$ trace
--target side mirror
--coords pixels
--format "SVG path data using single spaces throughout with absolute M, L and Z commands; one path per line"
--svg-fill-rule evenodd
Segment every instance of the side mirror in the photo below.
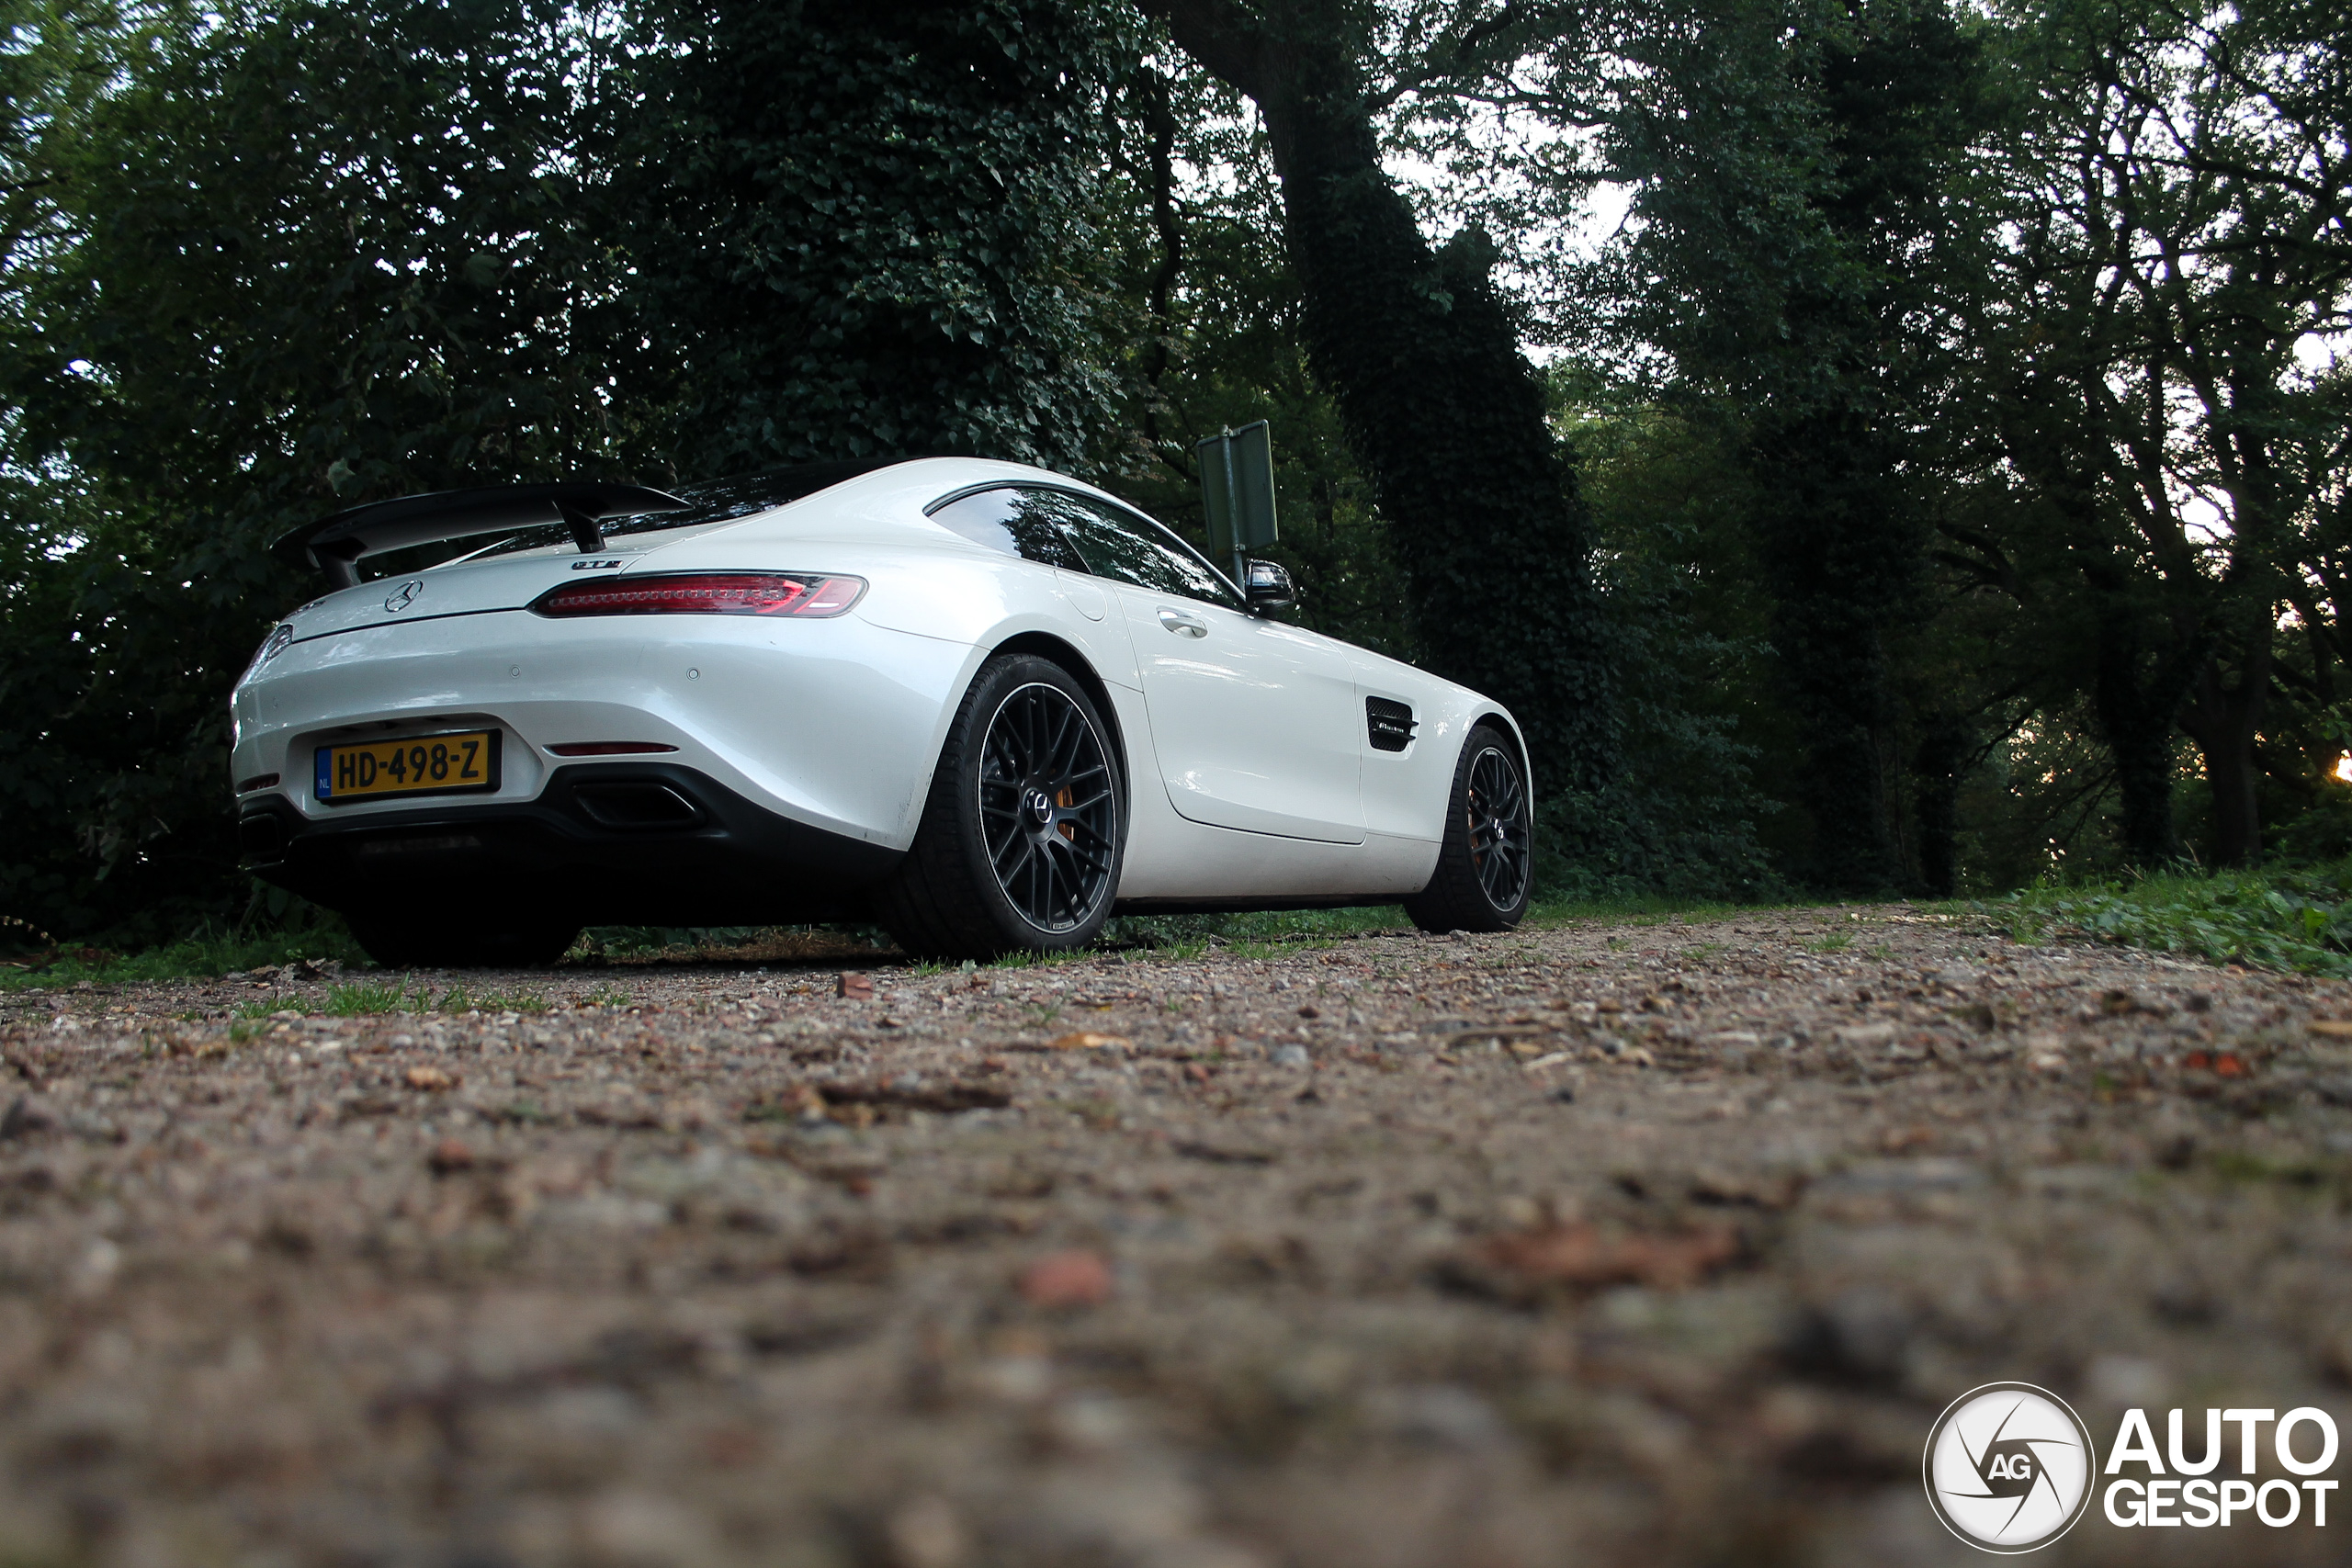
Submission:
M 1254 613 L 1290 608 L 1296 603 L 1295 590 L 1286 568 L 1273 561 L 1252 558 L 1246 563 L 1246 597 L 1249 607 Z

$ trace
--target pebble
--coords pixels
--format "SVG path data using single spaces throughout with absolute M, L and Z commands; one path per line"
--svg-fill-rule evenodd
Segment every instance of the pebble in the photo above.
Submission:
M 1015 1282 L 1020 1294 L 1033 1305 L 1052 1309 L 1098 1306 L 1110 1300 L 1115 1289 L 1110 1266 L 1099 1254 L 1088 1249 L 1071 1249 L 1038 1258 L 1022 1269 Z

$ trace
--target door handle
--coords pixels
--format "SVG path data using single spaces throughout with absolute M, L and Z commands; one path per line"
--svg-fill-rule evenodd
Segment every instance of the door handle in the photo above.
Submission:
M 1196 638 L 1205 637 L 1208 629 L 1205 623 L 1193 616 L 1172 609 L 1162 608 L 1158 611 L 1159 618 L 1164 628 L 1172 633 Z

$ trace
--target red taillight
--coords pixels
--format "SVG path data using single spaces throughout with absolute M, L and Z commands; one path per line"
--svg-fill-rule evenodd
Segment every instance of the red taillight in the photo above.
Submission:
M 867 584 L 855 577 L 730 573 L 696 573 L 622 578 L 568 584 L 545 594 L 530 607 L 549 617 L 645 614 L 706 614 L 822 618 L 839 615 L 853 605 Z

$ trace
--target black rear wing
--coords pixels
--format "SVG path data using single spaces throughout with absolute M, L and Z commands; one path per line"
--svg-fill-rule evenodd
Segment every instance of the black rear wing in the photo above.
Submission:
M 689 503 L 673 495 L 635 484 L 569 483 L 487 487 L 409 496 L 362 505 L 293 530 L 275 542 L 272 551 L 293 565 L 317 567 L 337 589 L 357 585 L 357 562 L 366 558 L 424 544 L 557 524 L 567 525 L 583 555 L 604 549 L 602 524 L 607 519 L 683 508 Z

